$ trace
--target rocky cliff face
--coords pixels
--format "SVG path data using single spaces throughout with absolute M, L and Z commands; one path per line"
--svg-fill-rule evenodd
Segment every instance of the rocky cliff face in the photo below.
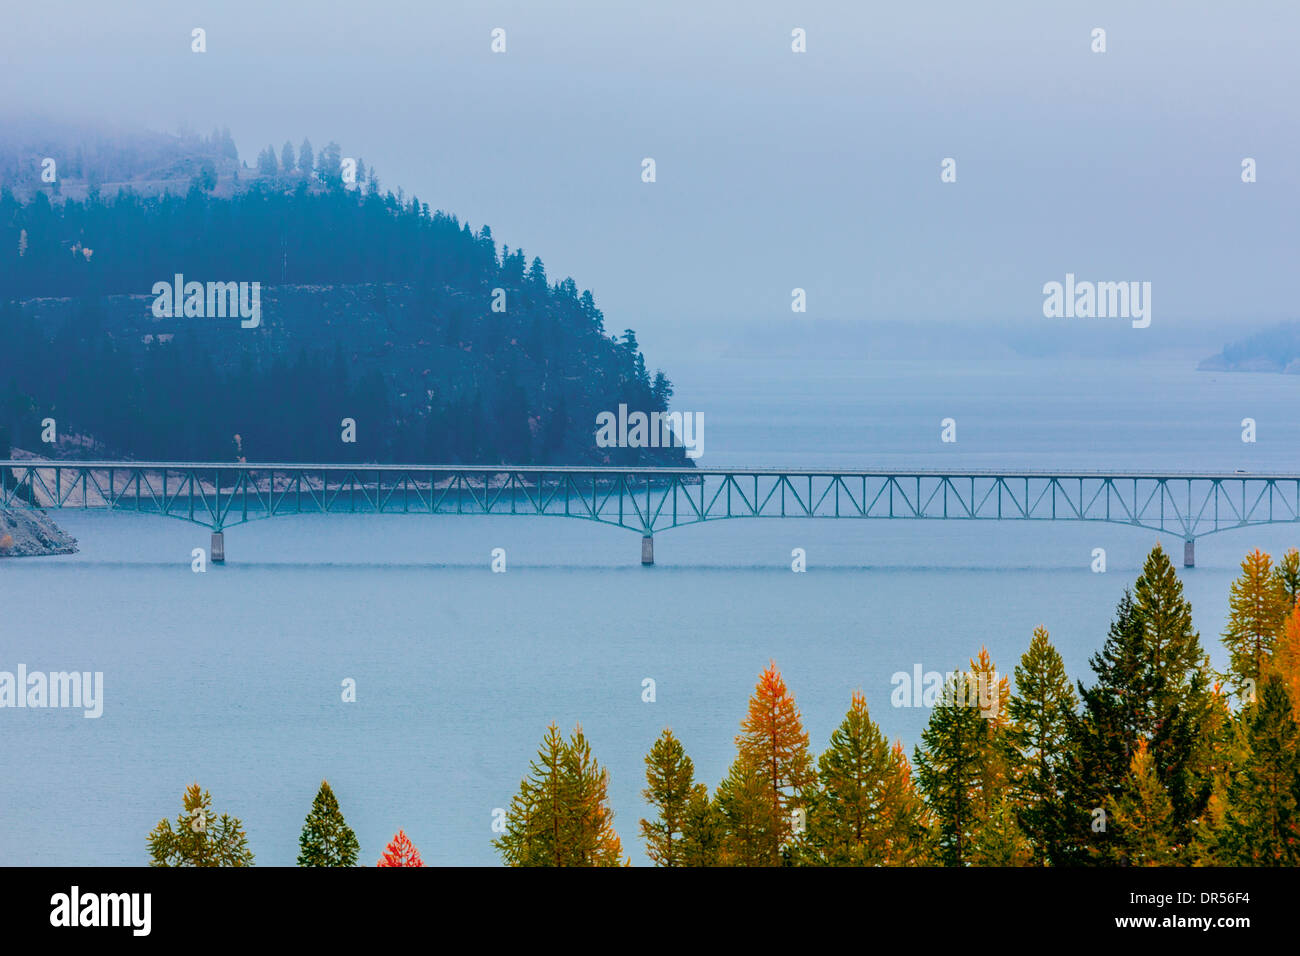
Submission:
M 0 558 L 75 553 L 78 549 L 76 540 L 68 535 L 53 522 L 45 512 L 33 509 L 10 509 L 0 508 Z

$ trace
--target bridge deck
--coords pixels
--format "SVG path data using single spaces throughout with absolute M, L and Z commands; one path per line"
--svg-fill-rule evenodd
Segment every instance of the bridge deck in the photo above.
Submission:
M 993 471 L 676 468 L 152 462 L 0 460 L 0 502 L 8 506 L 126 510 L 163 515 L 199 523 L 217 532 L 248 520 L 303 513 L 401 513 L 564 516 L 612 524 L 650 535 L 668 528 L 726 518 L 784 518 L 1105 521 L 1176 534 L 1186 540 L 1235 527 L 1300 521 L 1300 474 Z

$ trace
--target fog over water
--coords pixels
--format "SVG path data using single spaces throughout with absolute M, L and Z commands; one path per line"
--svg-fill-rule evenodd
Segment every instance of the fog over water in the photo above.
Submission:
M 789 318 L 791 289 L 807 290 L 809 320 L 1007 322 L 1022 335 L 1039 333 L 1043 284 L 1073 272 L 1082 279 L 1153 282 L 1153 329 L 1197 321 L 1238 325 L 1293 317 L 1300 167 L 1296 47 L 1300 8 L 1291 2 L 1005 2 L 993 5 L 927 0 L 900 5 L 752 3 L 616 5 L 600 2 L 286 3 L 140 1 L 129 4 L 14 5 L 0 39 L 0 111 L 168 129 L 228 127 L 249 165 L 263 145 L 333 140 L 378 169 L 384 185 L 467 219 L 593 291 L 614 332 L 632 326 L 654 361 L 684 320 L 697 330 L 715 322 Z M 1242 158 L 1258 160 L 1258 183 L 1240 182 Z M 957 183 L 939 183 L 940 162 L 957 160 Z M 492 54 L 490 30 L 506 29 L 507 53 Z M 189 52 L 194 27 L 207 31 L 207 53 Z M 806 30 L 807 54 L 791 53 L 791 30 Z M 657 160 L 657 182 L 640 182 L 644 157 Z M 1107 52 L 1091 52 L 1091 31 L 1107 30 Z

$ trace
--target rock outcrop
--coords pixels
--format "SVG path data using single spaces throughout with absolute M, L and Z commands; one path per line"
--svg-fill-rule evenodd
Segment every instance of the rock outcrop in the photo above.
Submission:
M 61 530 L 46 513 L 39 510 L 22 508 L 8 509 L 0 507 L 0 558 L 45 555 L 70 554 L 78 551 L 76 540 Z

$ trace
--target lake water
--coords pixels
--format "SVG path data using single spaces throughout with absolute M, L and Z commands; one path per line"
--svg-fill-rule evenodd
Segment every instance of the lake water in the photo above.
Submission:
M 654 568 L 640 568 L 638 534 L 560 518 L 301 516 L 236 526 L 226 533 L 227 564 L 200 575 L 190 571 L 190 549 L 208 546 L 207 529 L 153 517 L 71 512 L 55 515 L 82 546 L 79 555 L 0 562 L 0 669 L 103 671 L 105 702 L 100 720 L 61 710 L 0 709 L 0 864 L 144 864 L 148 831 L 164 816 L 175 820 L 185 786 L 196 780 L 212 793 L 216 809 L 242 818 L 259 865 L 293 865 L 300 828 L 321 779 L 329 779 L 371 865 L 397 828 L 404 828 L 429 864 L 493 864 L 491 811 L 508 805 L 549 722 L 582 723 L 610 777 L 616 827 L 635 864 L 646 862 L 638 833 L 646 751 L 664 725 L 673 727 L 711 787 L 724 776 L 750 691 L 769 658 L 780 664 L 819 752 L 859 687 L 885 732 L 912 750 L 928 712 L 889 706 L 893 672 L 954 669 L 987 644 L 1000 670 L 1010 673 L 1036 625 L 1047 625 L 1074 678 L 1088 678 L 1087 657 L 1101 645 L 1114 606 L 1158 535 L 1116 524 L 733 520 L 659 534 Z M 1197 373 L 1188 362 L 829 362 L 675 362 L 676 408 L 705 413 L 705 465 L 1300 471 L 1299 376 Z M 1274 526 L 1214 535 L 1197 542 L 1197 568 L 1183 574 L 1202 637 L 1219 667 L 1228 585 L 1244 552 L 1258 545 L 1276 555 L 1300 542 L 1300 527 Z M 940 444 L 939 422 L 956 418 L 958 443 Z M 494 547 L 507 549 L 508 573 L 490 573 Z M 1089 571 L 1094 547 L 1108 551 L 1108 573 Z M 1240 441 L 1244 417 L 1258 420 L 1258 443 Z M 789 570 L 794 547 L 807 551 L 808 573 Z M 356 679 L 357 702 L 341 702 L 343 679 Z M 657 701 L 641 701 L 645 677 L 656 680 Z M 1163 544 L 1181 559 L 1180 541 Z

